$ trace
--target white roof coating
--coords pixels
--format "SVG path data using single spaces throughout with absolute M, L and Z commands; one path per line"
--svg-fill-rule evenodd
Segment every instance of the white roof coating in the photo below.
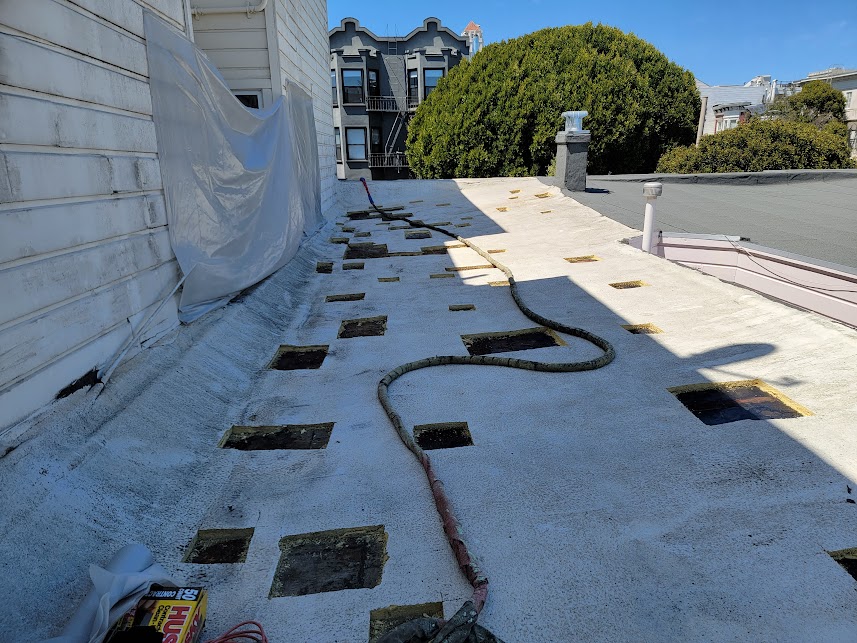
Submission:
M 594 640 L 850 641 L 857 630 L 855 580 L 825 552 L 857 547 L 857 508 L 847 487 L 857 487 L 857 428 L 855 422 L 857 331 L 640 252 L 619 241 L 635 233 L 533 178 L 372 183 L 376 203 L 404 205 L 427 222 L 451 221 L 449 228 L 499 256 L 514 272 L 527 305 L 547 317 L 597 333 L 615 345 L 616 360 L 601 370 L 563 375 L 487 367 L 443 366 L 404 375 L 389 392 L 407 424 L 466 421 L 475 445 L 429 452 L 491 588 L 480 622 L 506 642 Z M 32 642 L 57 633 L 88 589 L 87 569 L 130 541 L 144 542 L 178 582 L 211 590 L 206 640 L 249 618 L 262 622 L 272 642 L 367 641 L 371 609 L 441 600 L 448 618 L 470 593 L 445 541 L 422 470 L 399 440 L 376 398 L 376 383 L 392 367 L 427 356 L 467 354 L 460 335 L 533 327 L 514 305 L 497 269 L 457 271 L 451 279 L 429 279 L 446 268 L 485 264 L 466 247 L 435 255 L 365 259 L 365 270 L 342 270 L 343 245 L 329 243 L 330 236 L 348 236 L 331 220 L 288 265 L 235 303 L 181 329 L 120 367 L 100 396 L 78 392 L 1 439 L 0 486 L 4 492 L 0 547 L 0 641 Z M 388 558 L 378 587 L 269 599 L 283 535 L 383 524 Z M 672 386 L 759 378 L 814 414 L 804 417 L 705 425 L 666 390 Z M 216 448 L 230 426 L 321 423 L 336 423 L 326 450 L 244 451 Z M 198 529 L 250 527 L 255 529 L 244 564 L 197 565 L 180 562 Z M 331 346 L 318 370 L 267 370 L 279 344 Z M 413 241 L 373 219 L 350 222 L 337 219 L 395 252 L 454 242 L 438 237 Z M 567 345 L 510 354 L 551 361 L 587 359 L 599 353 L 583 341 L 567 338 Z M 341 320 L 383 315 L 389 318 L 384 336 L 336 339 Z M 362 187 L 342 183 L 342 211 L 367 207 Z M 631 335 L 621 324 L 654 323 L 663 334 Z M 325 303 L 327 294 L 366 293 L 361 301 Z M 608 284 L 642 279 L 648 286 L 619 291 Z M 316 261 L 334 261 L 332 274 L 315 273 Z M 600 261 L 570 264 L 564 258 L 596 254 Z M 451 312 L 451 304 L 475 304 L 475 311 Z

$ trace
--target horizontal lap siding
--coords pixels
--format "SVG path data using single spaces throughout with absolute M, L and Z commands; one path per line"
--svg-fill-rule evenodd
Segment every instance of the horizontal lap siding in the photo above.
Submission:
M 30 0 L 5 4 L 0 20 L 0 319 L 0 429 L 48 402 L 56 392 L 91 368 L 104 366 L 122 343 L 176 283 L 179 273 L 169 241 L 149 88 L 142 11 L 148 9 L 182 29 L 185 13 L 181 0 Z M 175 303 L 168 304 L 140 341 L 145 341 L 177 324 Z
M 264 94 L 270 100 L 270 92 L 272 88 L 266 29 L 265 15 L 261 13 L 247 15 L 246 13 L 213 14 L 204 14 L 206 8 L 241 5 L 233 0 L 195 0 L 194 6 L 199 6 L 203 13 L 193 19 L 194 42 L 217 67 L 232 90 L 270 90 Z M 259 0 L 250 0 L 251 4 L 257 4 Z
M 321 174 L 322 208 L 326 211 L 334 205 L 335 198 L 336 170 L 333 129 L 333 112 L 330 93 L 329 48 L 327 17 L 327 3 L 323 0 L 272 0 L 275 4 L 277 20 L 276 28 L 282 77 L 296 83 L 313 97 Z

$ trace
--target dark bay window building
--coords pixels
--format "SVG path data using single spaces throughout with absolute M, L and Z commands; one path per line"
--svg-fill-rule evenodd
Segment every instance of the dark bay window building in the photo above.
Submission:
M 340 179 L 389 179 L 410 177 L 404 152 L 408 122 L 418 106 L 437 86 L 443 77 L 469 53 L 467 38 L 456 34 L 435 18 L 427 18 L 422 25 L 406 36 L 379 37 L 363 27 L 353 18 L 345 18 L 340 26 L 329 31 L 332 101 L 334 116 L 337 174 Z

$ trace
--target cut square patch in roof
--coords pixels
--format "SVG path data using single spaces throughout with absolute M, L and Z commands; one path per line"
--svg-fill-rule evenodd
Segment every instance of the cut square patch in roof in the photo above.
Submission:
M 377 282 L 384 283 L 400 282 L 400 277 L 379 277 Z
M 473 304 L 450 304 L 448 307 L 450 311 L 471 311 L 476 310 L 476 306 Z
M 382 637 L 396 628 L 412 620 L 424 617 L 443 619 L 443 605 L 440 601 L 425 604 L 401 606 L 395 605 L 385 608 L 377 609 L 370 611 L 369 643 L 375 643 Z
M 365 293 L 351 293 L 349 294 L 340 294 L 330 295 L 326 297 L 325 301 L 329 303 L 332 302 L 346 302 L 363 300 L 365 297 Z
M 504 212 L 508 211 L 509 208 L 507 207 L 497 207 L 496 209 L 501 212 Z
M 343 263 L 343 270 L 363 270 L 366 265 L 362 262 L 353 262 L 349 263 Z
M 553 330 L 543 327 L 509 331 L 462 335 L 462 340 L 470 355 L 484 355 L 494 353 L 517 351 L 556 346 L 565 346 L 566 344 Z
M 458 272 L 476 270 L 494 269 L 496 267 L 488 263 L 483 265 L 467 266 L 461 266 L 445 267 L 445 271 L 450 272 Z
M 316 369 L 320 368 L 328 353 L 329 346 L 325 345 L 303 346 L 281 345 L 273 359 L 269 365 L 269 368 L 275 370 L 289 370 Z
M 850 548 L 848 549 L 827 552 L 851 577 L 857 580 L 857 548 Z
M 413 230 L 405 233 L 405 239 L 422 239 L 429 238 L 432 236 L 430 231 L 426 230 Z
M 363 232 L 356 232 L 354 235 L 355 238 L 360 238 L 369 237 L 371 236 L 371 232 L 365 231 Z
M 317 262 L 316 271 L 318 273 L 327 274 L 331 274 L 333 270 L 333 262 Z
M 197 564 L 217 564 L 244 563 L 254 531 L 253 527 L 245 529 L 213 529 L 199 530 L 190 545 L 182 562 Z
M 434 274 L 430 274 L 430 278 L 433 279 L 454 278 L 455 276 L 454 274 L 450 273 L 436 273 Z
M 386 549 L 387 536 L 383 525 L 335 530 L 287 536 L 281 539 L 279 543 L 281 554 L 274 576 L 269 597 L 299 596 L 350 589 L 374 588 L 380 584 L 384 566 L 387 560 Z
M 668 388 L 668 390 L 697 417 L 707 425 L 717 425 L 742 420 L 759 420 L 792 418 L 812 415 L 811 411 L 791 400 L 777 390 L 760 380 L 745 380 L 720 383 L 706 383 Z
M 383 336 L 386 330 L 387 316 L 379 316 L 377 317 L 352 319 L 342 321 L 337 337 L 341 339 L 370 336 Z
M 510 282 L 508 280 L 504 280 L 502 281 L 490 281 L 489 280 L 488 285 L 492 287 L 506 287 L 510 286 Z
M 374 216 L 367 211 L 354 211 L 346 213 L 350 220 L 365 220 L 371 218 L 376 218 L 380 215 L 374 214 Z
M 246 451 L 257 450 L 293 450 L 326 449 L 335 423 L 321 423 L 316 424 L 281 425 L 269 426 L 234 426 L 229 429 L 219 444 L 220 448 L 226 448 Z
M 633 334 L 659 334 L 663 332 L 660 328 L 651 323 L 645 323 L 643 324 L 637 324 L 621 325 L 622 328 Z
M 642 281 L 637 280 L 635 281 L 616 282 L 608 284 L 612 287 L 616 289 L 631 289 L 650 285 Z
M 360 259 L 383 258 L 388 256 L 388 249 L 386 244 L 377 244 L 370 242 L 361 242 L 359 243 L 349 243 L 347 248 L 343 256 L 344 260 L 355 259 Z
M 452 225 L 452 222 L 448 221 L 440 221 L 438 222 L 432 222 L 427 224 L 427 225 L 438 226 L 445 226 Z
M 421 248 L 421 254 L 426 255 L 443 255 L 448 254 L 448 250 L 446 246 L 440 245 L 442 246 L 427 246 Z
M 467 223 L 463 223 L 455 224 L 455 226 L 453 227 L 459 228 L 470 227 L 471 225 L 469 222 Z
M 330 242 L 334 244 L 346 244 L 349 242 L 349 238 L 345 237 L 330 237 Z
M 440 203 L 436 204 L 436 207 L 443 207 L 451 205 L 450 203 Z
M 356 229 L 355 227 L 349 226 L 342 226 L 342 231 L 346 233 L 354 233 Z
M 490 254 L 495 254 L 502 253 L 506 252 L 506 249 L 490 249 L 486 251 Z
M 415 426 L 413 431 L 414 439 L 421 448 L 428 450 L 463 447 L 474 445 L 467 422 L 448 422 L 446 423 L 439 423 L 419 425 Z
M 599 257 L 595 255 L 587 255 L 583 256 L 579 256 L 565 258 L 565 261 L 572 263 L 580 263 L 595 262 L 600 261 Z
M 547 198 L 551 196 L 552 195 L 548 192 L 544 192 L 546 193 L 535 194 L 536 197 L 539 198 Z

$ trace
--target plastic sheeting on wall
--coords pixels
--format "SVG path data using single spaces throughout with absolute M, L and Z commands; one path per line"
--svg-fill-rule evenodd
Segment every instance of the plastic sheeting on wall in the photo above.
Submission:
M 284 94 L 269 109 L 248 110 L 234 96 L 217 69 L 195 45 L 150 12 L 144 14 L 151 93 L 171 243 L 185 278 L 179 309 L 179 319 L 186 323 L 225 303 L 235 294 L 272 274 L 295 255 L 303 237 L 322 223 L 318 153 L 311 97 L 293 83 L 287 83 Z

